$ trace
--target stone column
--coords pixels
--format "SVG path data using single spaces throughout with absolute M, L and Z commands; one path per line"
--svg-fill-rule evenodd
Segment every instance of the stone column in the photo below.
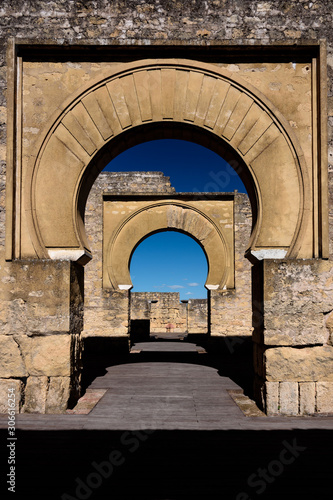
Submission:
M 332 334 L 333 284 L 333 267 L 331 261 L 315 260 L 263 260 L 254 264 L 252 274 L 253 327 L 255 382 L 255 397 L 258 404 L 269 414 L 298 415 L 333 412 L 333 338 Z
M 2 396 L 0 403 L 0 412 L 6 411 L 6 388 L 14 386 L 16 394 L 17 411 L 36 413 L 63 413 L 69 404 L 74 404 L 80 395 L 81 359 L 81 343 L 80 336 L 83 325 L 83 267 L 69 261 L 27 261 L 8 262 L 1 271 L 4 285 L 1 298 L 2 310 L 0 326 L 0 392 Z

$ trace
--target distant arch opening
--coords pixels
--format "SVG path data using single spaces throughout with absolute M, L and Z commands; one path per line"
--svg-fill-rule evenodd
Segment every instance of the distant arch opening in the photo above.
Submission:
M 130 264 L 130 272 L 133 285 L 130 302 L 130 335 L 132 343 L 163 335 L 183 336 L 193 333 L 208 333 L 208 308 L 207 291 L 204 286 L 208 272 L 208 261 L 203 249 L 195 239 L 185 234 L 175 231 L 164 231 L 150 235 L 139 243 L 132 254 Z
M 149 236 L 139 243 L 132 253 L 130 264 L 130 272 L 133 285 L 132 292 L 156 292 L 160 293 L 167 292 L 179 292 L 180 298 L 184 300 L 194 298 L 206 298 L 207 292 L 204 286 L 207 279 L 208 271 L 208 265 L 207 258 L 201 246 L 192 237 L 176 231 L 162 231 Z

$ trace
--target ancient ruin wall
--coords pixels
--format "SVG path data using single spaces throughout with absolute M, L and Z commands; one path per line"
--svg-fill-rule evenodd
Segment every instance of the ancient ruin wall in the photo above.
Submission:
M 242 193 L 236 193 L 234 201 L 235 273 L 235 290 L 216 291 L 212 290 L 210 293 L 211 299 L 211 333 L 213 336 L 236 337 L 250 336 L 252 332 L 251 279 L 251 263 L 244 257 L 250 237 L 252 222 L 252 217 L 250 204 L 247 195 Z
M 208 333 L 208 303 L 207 299 L 191 299 L 185 303 L 181 302 L 179 292 L 132 292 L 131 299 L 130 320 L 146 319 L 150 321 L 150 333 L 164 333 L 168 332 L 196 334 L 204 334 Z
M 124 172 L 120 173 L 102 172 L 95 182 L 89 196 L 86 207 L 85 221 L 87 233 L 93 257 L 92 261 L 85 266 L 85 297 L 84 336 L 126 336 L 128 332 L 129 313 L 128 308 L 128 291 L 109 291 L 102 288 L 102 260 L 103 226 L 102 216 L 103 208 L 103 192 L 118 194 L 135 193 L 174 193 L 174 188 L 171 187 L 169 178 L 164 176 L 161 172 Z
M 236 193 L 234 204 L 235 236 L 235 290 L 210 291 L 211 309 L 211 321 L 208 326 L 208 306 L 190 299 L 188 306 L 188 326 L 186 327 L 185 304 L 180 304 L 174 293 L 162 294 L 158 303 L 151 304 L 152 322 L 151 327 L 153 332 L 165 331 L 165 324 L 172 323 L 176 332 L 185 332 L 187 327 L 189 333 L 210 333 L 214 336 L 250 336 L 252 332 L 251 293 L 251 264 L 244 256 L 250 237 L 252 220 L 250 204 L 246 194 Z M 126 336 L 128 332 L 128 291 L 111 291 L 102 288 L 102 193 L 126 194 L 130 188 L 132 193 L 174 193 L 170 180 L 161 173 L 151 172 L 133 172 L 117 173 L 103 172 L 96 181 L 89 196 L 86 208 L 86 227 L 93 258 L 85 267 L 85 299 L 84 336 Z M 146 314 L 148 300 L 153 300 L 157 293 L 139 294 L 133 292 L 131 296 L 131 319 L 149 319 Z

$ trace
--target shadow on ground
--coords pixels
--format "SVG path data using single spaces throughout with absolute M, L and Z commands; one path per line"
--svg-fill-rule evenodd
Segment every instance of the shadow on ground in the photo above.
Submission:
M 132 500 L 229 499 L 245 500 L 252 499 L 331 499 L 331 455 L 333 443 L 332 431 L 318 430 L 291 430 L 267 431 L 257 430 L 209 431 L 64 431 L 19 431 L 17 433 L 17 458 L 15 499 L 71 500 L 75 499 Z M 1 432 L 1 443 L 5 442 L 6 432 Z M 0 467 L 4 472 L 8 467 Z
M 165 339 L 161 341 L 165 344 L 164 352 L 144 352 L 134 355 L 129 353 L 128 343 L 127 339 L 99 338 L 85 338 L 83 361 L 83 371 L 82 384 L 85 391 L 95 378 L 105 375 L 108 367 L 135 362 L 170 362 L 198 364 L 215 368 L 220 376 L 228 377 L 241 387 L 246 395 L 253 398 L 253 362 L 252 339 L 248 337 L 227 337 L 223 339 L 209 339 L 205 336 L 193 335 L 186 338 L 183 344 L 190 343 L 203 347 L 207 351 L 206 355 L 194 352 L 178 352 L 168 351 L 168 343 Z M 154 338 L 150 342 L 157 342 Z

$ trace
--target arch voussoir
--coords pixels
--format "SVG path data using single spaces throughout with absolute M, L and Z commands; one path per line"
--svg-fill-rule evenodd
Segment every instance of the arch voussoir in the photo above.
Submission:
M 82 209 L 77 204 L 80 194 L 81 179 L 98 153 L 122 133 L 149 124 L 168 122 L 180 123 L 201 128 L 212 133 L 212 138 L 222 139 L 242 160 L 252 180 L 255 191 L 258 215 L 256 229 L 251 242 L 251 249 L 274 248 L 292 256 L 295 248 L 300 246 L 301 227 L 306 226 L 309 207 L 304 206 L 307 177 L 301 152 L 293 139 L 291 128 L 281 117 L 272 105 L 249 85 L 215 66 L 189 61 L 170 60 L 159 63 L 149 61 L 124 65 L 121 69 L 90 86 L 71 101 L 47 133 L 33 169 L 33 195 L 27 197 L 27 211 L 33 219 L 31 227 L 35 228 L 36 245 L 55 255 L 65 248 L 87 252 Z M 64 190 L 60 184 L 54 185 L 52 173 L 59 169 L 59 164 L 65 164 L 67 183 L 75 189 Z M 271 197 L 270 186 L 267 181 L 273 174 L 280 201 Z M 61 214 L 61 221 L 49 224 L 61 204 L 68 208 Z M 54 155 L 54 136 L 63 144 Z M 274 225 L 280 229 L 273 235 L 271 229 Z M 269 212 L 268 216 L 262 217 L 260 211 Z M 285 209 L 280 212 L 281 198 Z M 263 159 L 265 159 L 265 172 L 263 172 Z M 58 243 L 56 234 L 62 235 Z M 47 202 L 42 202 L 47 192 Z M 276 176 L 276 169 L 283 172 Z

